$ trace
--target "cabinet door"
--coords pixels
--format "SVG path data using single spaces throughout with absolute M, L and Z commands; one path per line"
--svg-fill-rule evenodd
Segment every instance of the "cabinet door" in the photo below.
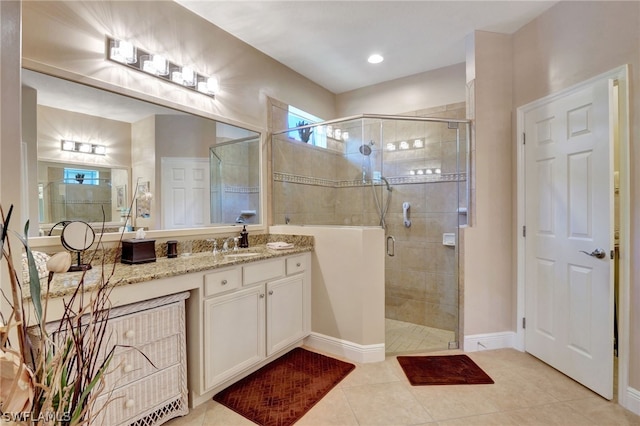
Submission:
M 227 295 L 204 300 L 204 365 L 205 387 L 209 389 L 260 361 L 265 358 L 265 299 L 264 286 L 256 286 Z
M 288 345 L 305 336 L 304 305 L 304 286 L 303 273 L 268 283 L 267 286 L 267 356 L 268 356 L 282 349 Z

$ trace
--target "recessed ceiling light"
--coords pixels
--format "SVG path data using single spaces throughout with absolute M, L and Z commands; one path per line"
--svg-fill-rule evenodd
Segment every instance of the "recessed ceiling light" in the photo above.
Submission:
M 372 64 L 376 64 L 380 63 L 384 60 L 383 56 L 382 56 L 378 54 L 373 54 L 369 56 L 368 61 L 368 62 Z

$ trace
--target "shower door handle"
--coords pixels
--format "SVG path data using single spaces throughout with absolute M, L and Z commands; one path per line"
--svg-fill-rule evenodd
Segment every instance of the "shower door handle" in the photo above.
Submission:
M 388 256 L 393 257 L 395 254 L 395 238 L 392 236 L 388 236 L 386 242 L 386 251 Z

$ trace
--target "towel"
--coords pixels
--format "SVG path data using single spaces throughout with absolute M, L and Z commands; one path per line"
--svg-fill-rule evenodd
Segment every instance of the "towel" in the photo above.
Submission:
M 294 244 L 289 243 L 280 241 L 281 242 L 271 242 L 266 244 L 267 248 L 272 249 L 279 250 L 286 249 L 290 249 L 294 247 Z

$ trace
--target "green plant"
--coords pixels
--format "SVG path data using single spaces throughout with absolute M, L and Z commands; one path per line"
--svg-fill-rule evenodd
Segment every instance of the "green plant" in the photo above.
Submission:
M 313 132 L 311 128 L 310 127 L 307 127 L 303 128 L 297 129 L 300 137 L 303 142 L 308 143 L 311 135 Z M 296 127 L 299 127 L 306 126 L 309 124 L 304 121 L 301 121 L 296 123 Z
M 110 307 L 109 296 L 112 288 L 109 284 L 110 275 L 105 271 L 95 289 L 85 293 L 85 280 L 83 275 L 78 286 L 68 299 L 64 301 L 64 311 L 54 331 L 47 332 L 47 319 L 48 293 L 55 273 L 66 272 L 72 261 L 68 252 L 59 253 L 51 257 L 47 263 L 49 273 L 45 289 L 41 288 L 41 283 L 27 238 L 29 223 L 24 226 L 24 236 L 9 230 L 12 209 L 12 205 L 6 217 L 1 207 L 2 222 L 0 226 L 0 249 L 7 266 L 11 290 L 10 299 L 2 291 L 2 295 L 11 309 L 8 313 L 0 312 L 0 419 L 14 421 L 28 421 L 41 420 L 45 423 L 67 425 L 90 424 L 104 407 L 95 406 L 95 400 L 104 388 L 104 378 L 117 345 L 111 343 L 106 328 Z M 26 255 L 29 273 L 30 300 L 23 297 L 19 271 L 14 267 L 9 234 L 20 240 Z M 29 303 L 35 316 L 35 323 L 28 324 Z

